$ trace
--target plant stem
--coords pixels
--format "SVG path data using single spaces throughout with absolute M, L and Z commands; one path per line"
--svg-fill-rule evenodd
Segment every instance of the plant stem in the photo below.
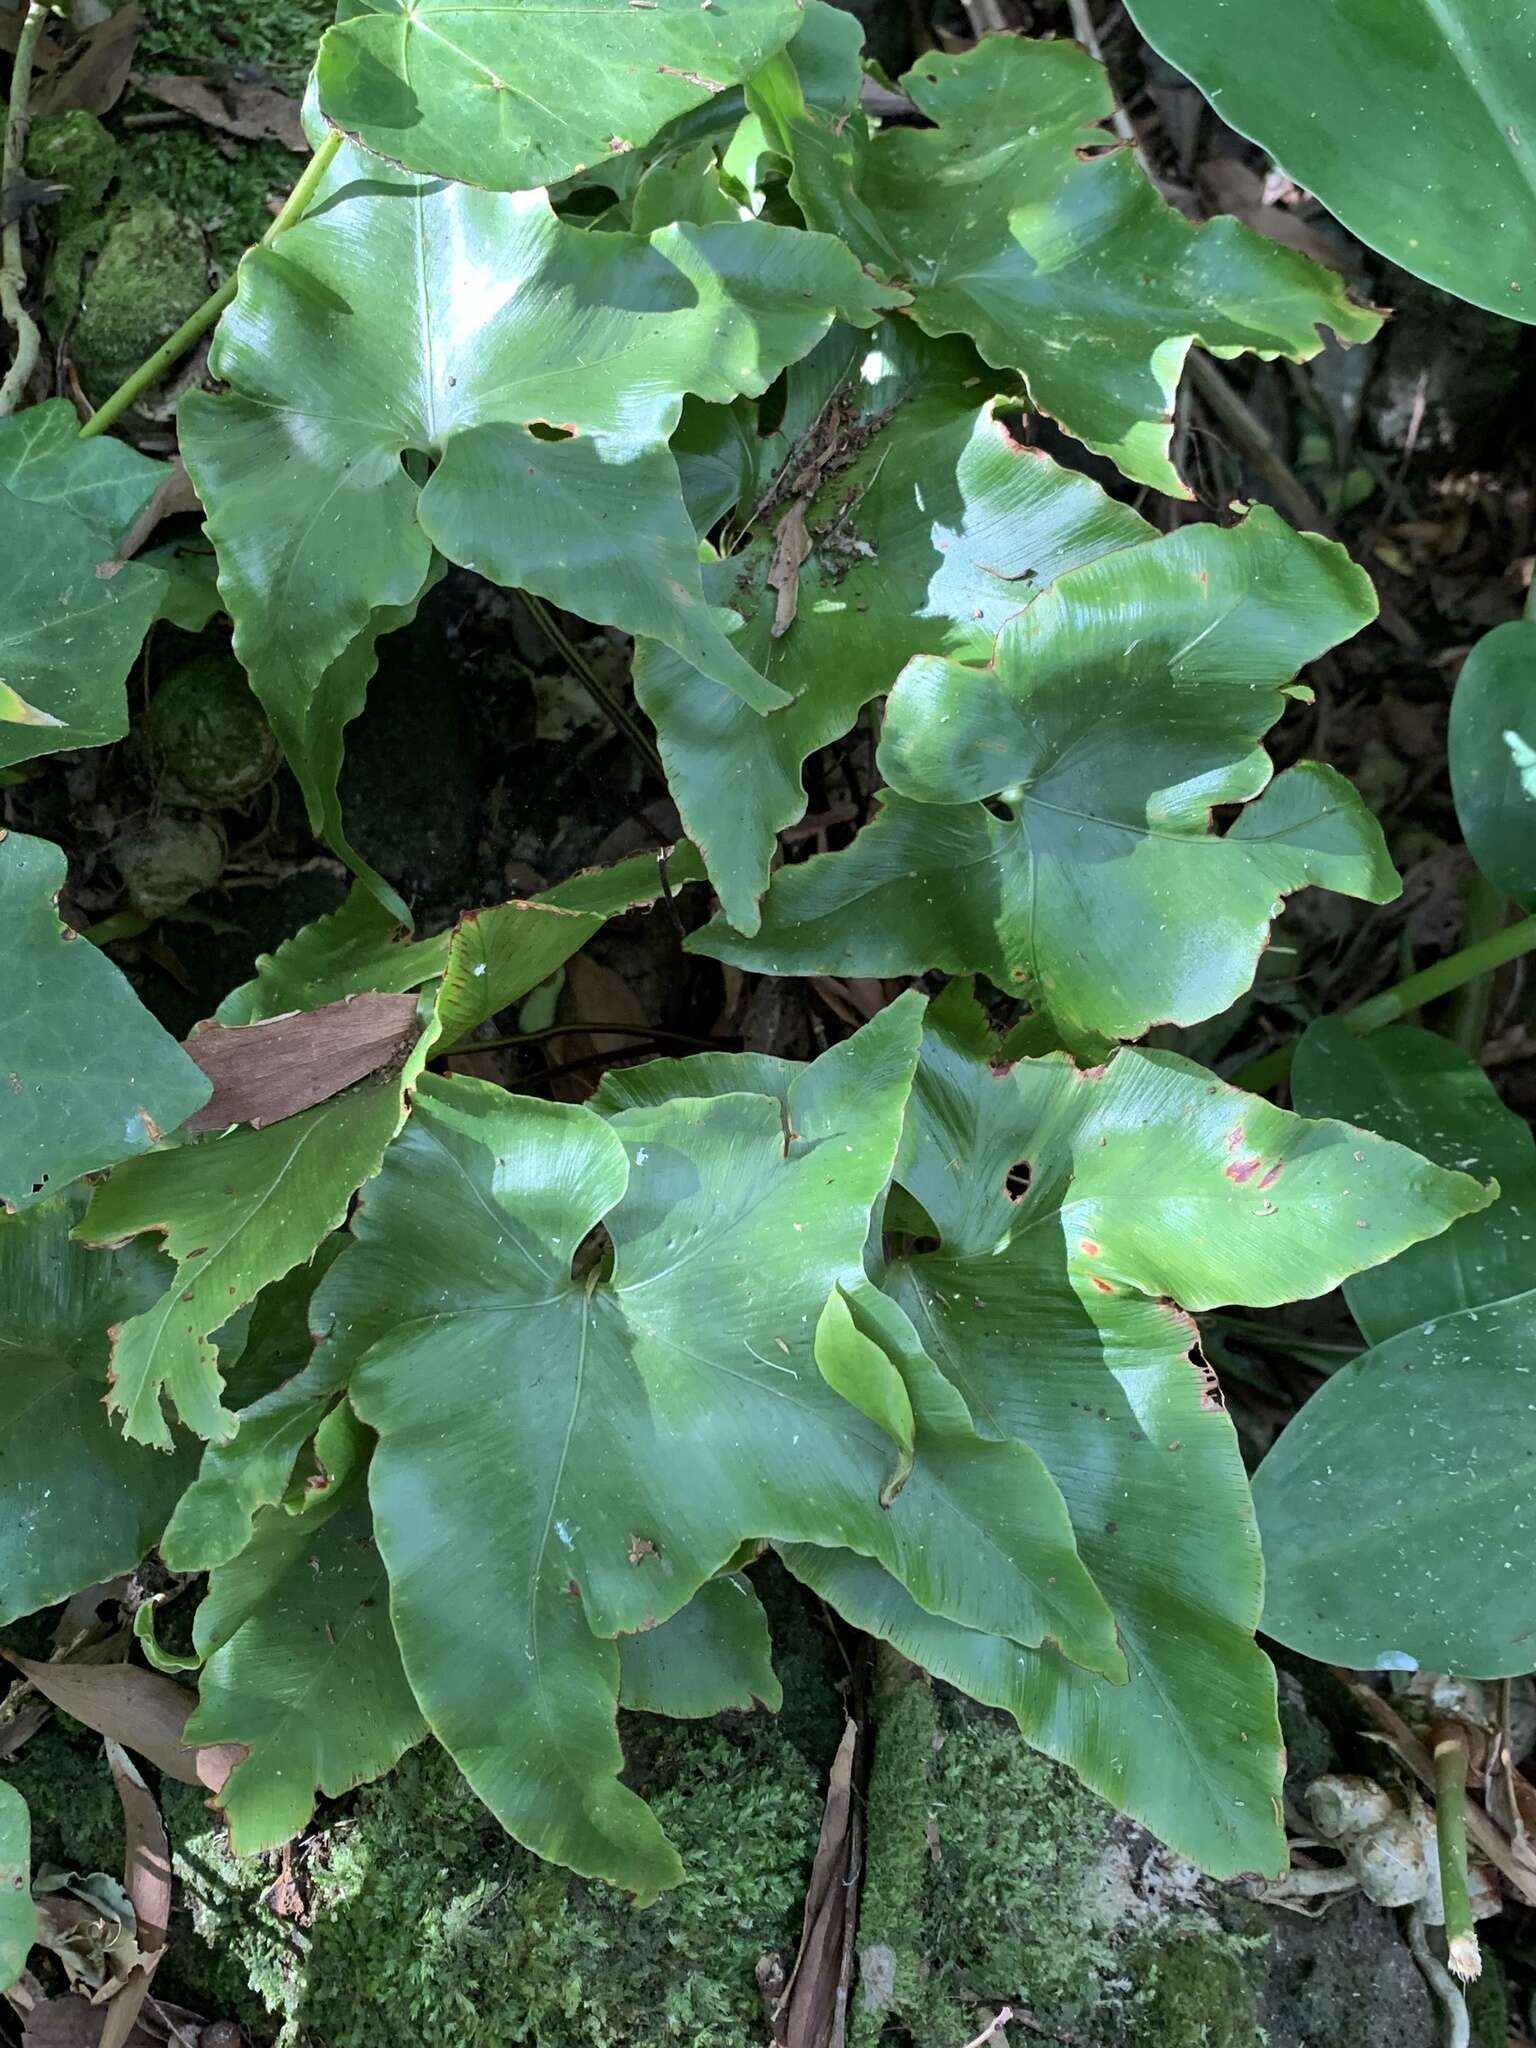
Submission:
M 1464 1729 L 1452 1721 L 1437 1722 L 1431 1736 L 1435 1778 L 1435 1819 L 1449 1968 L 1463 1983 L 1479 1977 L 1482 1963 L 1469 1899 L 1465 1809 L 1468 1754 Z
M 0 231 L 0 312 L 17 337 L 15 355 L 0 387 L 0 417 L 13 412 L 33 372 L 39 352 L 39 332 L 24 303 L 25 274 L 20 210 Z M 32 0 L 18 38 L 14 59 L 10 100 L 0 161 L 0 195 L 9 193 L 24 175 L 26 145 L 30 121 L 30 92 L 35 48 L 48 14 L 40 0 Z
M 1462 883 L 1460 891 L 1463 904 L 1462 938 L 1465 944 L 1480 942 L 1503 930 L 1510 905 L 1503 892 L 1474 868 Z M 1487 1029 L 1492 989 L 1492 973 L 1485 973 L 1464 984 L 1455 994 L 1451 1005 L 1450 1035 L 1469 1057 L 1478 1061 Z
M 549 607 L 535 595 L 523 590 L 522 601 L 544 634 L 565 658 L 574 674 L 620 733 L 627 738 L 658 778 L 665 782 L 667 778 L 659 752 L 619 699 L 608 688 L 590 662 L 563 632 Z
M 238 269 L 204 303 L 112 393 L 80 431 L 80 439 L 101 435 L 217 321 L 237 293 Z M 303 214 L 341 145 L 343 137 L 334 129 L 323 139 L 282 208 L 256 246 L 267 247 Z
M 1463 948 L 1351 1009 L 1339 1013 L 1338 1020 L 1357 1035 L 1365 1035 L 1402 1018 L 1424 1004 L 1445 995 L 1536 949 L 1536 917 L 1531 915 Z M 1288 1075 L 1296 1047 L 1292 1041 L 1245 1065 L 1231 1077 L 1233 1084 L 1257 1093 L 1277 1084 Z
M 657 1027 L 618 1023 L 578 1020 L 556 1023 L 531 1030 L 481 1040 L 465 1039 L 432 1055 L 437 1058 L 489 1051 L 536 1043 L 559 1037 L 586 1035 L 616 1035 L 679 1044 L 703 1051 L 731 1051 L 733 1042 L 701 1037 Z

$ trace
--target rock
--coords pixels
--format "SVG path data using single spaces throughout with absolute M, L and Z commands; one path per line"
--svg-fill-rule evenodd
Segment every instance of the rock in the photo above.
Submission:
M 159 199 L 145 197 L 132 202 L 108 226 L 95 267 L 82 289 L 79 315 L 70 333 L 70 348 L 85 391 L 98 405 L 202 303 L 209 289 L 207 262 L 201 236 Z
M 211 819 L 166 812 L 124 829 L 113 842 L 112 854 L 132 903 L 147 919 L 169 914 L 218 881 L 223 871 L 227 849 L 222 831 Z
M 239 663 L 230 654 L 214 652 L 199 656 L 172 672 L 159 686 L 150 703 L 146 724 L 159 773 L 172 784 L 175 795 L 212 807 L 243 802 L 267 784 L 275 774 L 281 754 Z

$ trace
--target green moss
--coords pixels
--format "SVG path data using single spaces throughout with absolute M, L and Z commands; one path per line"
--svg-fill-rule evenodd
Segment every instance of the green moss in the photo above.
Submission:
M 1093 1922 L 1094 1885 L 1113 1817 L 1065 1770 L 1026 1746 L 1011 1722 L 931 1691 L 919 1677 L 879 1708 L 871 1778 L 865 1905 L 860 1927 L 860 1981 L 855 2001 L 855 2042 L 909 2039 L 919 2048 L 948 2048 L 971 2033 L 978 2003 L 1023 1999 L 1044 2026 L 1072 2033 L 1098 2008 L 1115 1953 L 1111 1940 Z
M 157 198 L 170 207 L 183 223 L 202 232 L 216 282 L 230 274 L 242 255 L 271 225 L 270 199 L 287 195 L 304 161 L 275 142 L 243 143 L 228 156 L 203 129 L 188 127 L 136 133 L 124 146 L 121 165 L 122 188 L 131 197 Z
M 80 110 L 35 120 L 28 141 L 27 168 L 31 176 L 56 182 L 65 188 L 63 196 L 42 216 L 51 247 L 44 293 L 44 308 L 51 331 L 62 333 L 79 309 L 85 263 L 98 252 L 108 227 L 107 195 L 115 179 L 119 157 L 118 143 L 97 118 Z
M 334 0 L 149 0 L 144 7 L 145 25 L 137 49 L 138 66 L 145 71 L 166 70 L 224 78 L 236 69 L 266 73 L 271 83 L 297 93 L 312 63 L 318 40 L 335 15 Z
M 854 2045 L 877 2042 L 887 2014 L 913 2014 L 923 2005 L 929 1965 L 925 1904 L 930 1864 L 930 1780 L 939 1725 L 932 1689 L 919 1675 L 907 1680 L 891 1666 L 899 1661 L 882 1645 L 878 1670 L 888 1697 L 878 1716 L 878 1733 L 867 1787 L 865 1832 L 871 1851 L 860 1903 L 858 1934 L 859 1988 L 849 2029 Z
M 208 270 L 201 238 L 160 199 L 140 198 L 110 223 L 95 268 L 85 282 L 79 316 L 72 331 L 72 349 L 86 392 L 99 402 L 183 322 L 208 294 Z
M 173 671 L 159 686 L 150 702 L 145 724 L 160 774 L 172 794 L 212 806 L 243 802 L 270 781 L 279 762 L 278 748 L 240 664 L 226 651 L 204 653 Z
M 755 1964 L 766 1951 L 792 1952 L 820 1821 L 824 1777 L 768 1715 L 691 1727 L 628 1716 L 625 1742 L 643 1761 L 644 1789 L 689 1870 L 685 1883 L 642 1912 L 623 1895 L 542 1864 L 507 1839 L 442 1752 L 429 1744 L 409 1754 L 393 1777 L 363 1790 L 294 1860 L 313 1910 L 308 1926 L 277 1917 L 263 1902 L 275 1878 L 275 1859 L 233 1859 L 197 1791 L 165 1784 L 161 1792 L 174 1851 L 180 1914 L 158 1988 L 204 2012 L 241 2019 L 252 2037 L 302 2048 L 420 2048 L 423 2042 L 483 2048 L 740 2048 L 763 2033 Z M 81 1867 L 118 1868 L 122 1821 L 96 1744 L 53 1727 L 33 1739 L 8 1775 L 30 1799 L 39 1853 Z
M 1467 1987 L 1465 1992 L 1473 2048 L 1507 2048 L 1511 2017 L 1508 1981 L 1499 1957 L 1490 1951 L 1485 1942 L 1482 1948 L 1483 1968 L 1481 1976 Z
M 1136 2021 L 1126 2029 L 1130 2038 L 1150 2048 L 1260 2048 L 1263 2038 L 1256 2019 L 1256 1968 L 1264 1937 L 1248 1938 L 1195 1922 L 1166 1922 L 1128 1947 L 1122 1961 L 1123 1974 L 1136 1986 L 1132 2001 Z

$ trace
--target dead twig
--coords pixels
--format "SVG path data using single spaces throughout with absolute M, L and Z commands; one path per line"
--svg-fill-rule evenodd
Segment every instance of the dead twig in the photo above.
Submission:
M 1002 2034 L 1007 2024 L 1013 2017 L 1013 2010 L 1009 2005 L 1004 2005 L 985 2028 L 969 2042 L 965 2044 L 965 2048 L 981 2048 Z

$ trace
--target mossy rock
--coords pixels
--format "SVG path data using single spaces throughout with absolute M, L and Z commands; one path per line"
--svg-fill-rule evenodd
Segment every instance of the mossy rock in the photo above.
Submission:
M 208 268 L 201 236 L 160 199 L 140 198 L 128 206 L 109 225 L 94 269 L 85 281 L 69 344 L 83 385 L 92 398 L 100 402 L 184 322 L 208 294 Z
M 212 806 L 242 803 L 272 780 L 280 758 L 279 749 L 239 663 L 228 653 L 211 651 L 174 670 L 157 688 L 147 712 L 146 727 L 158 773 L 174 795 Z
M 227 153 L 214 136 L 197 127 L 134 132 L 123 143 L 119 170 L 122 192 L 129 198 L 157 198 L 170 207 L 187 229 L 194 229 L 203 237 L 207 260 L 216 282 L 231 274 L 243 253 L 272 225 L 272 202 L 286 196 L 302 168 L 303 160 L 275 141 L 243 142 Z
M 147 919 L 170 914 L 219 881 L 228 851 L 223 833 L 212 819 L 165 812 L 126 827 L 113 842 L 112 853 L 132 905 Z

